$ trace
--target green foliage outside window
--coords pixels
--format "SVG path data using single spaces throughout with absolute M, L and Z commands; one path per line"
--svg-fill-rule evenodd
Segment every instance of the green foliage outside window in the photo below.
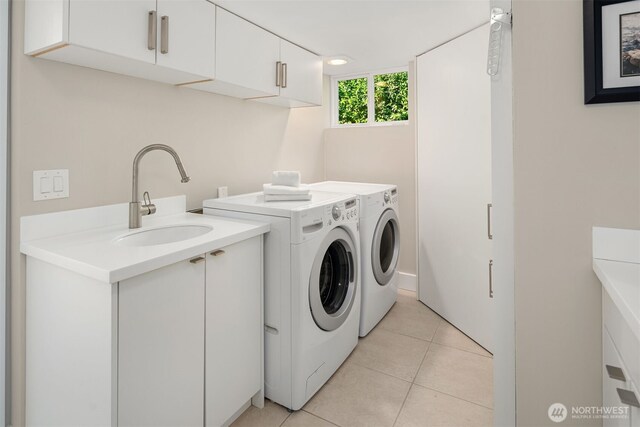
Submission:
M 374 76 L 375 98 L 375 122 L 384 122 L 408 120 L 408 72 L 401 72 L 399 73 L 383 74 Z
M 374 75 L 374 100 L 375 122 L 383 122 L 408 120 L 408 72 L 403 72 Z M 368 123 L 368 77 L 338 81 L 338 124 L 347 124 Z
M 338 81 L 338 96 L 339 104 L 338 108 L 339 112 L 338 123 L 341 124 L 367 123 L 368 109 L 367 77 Z

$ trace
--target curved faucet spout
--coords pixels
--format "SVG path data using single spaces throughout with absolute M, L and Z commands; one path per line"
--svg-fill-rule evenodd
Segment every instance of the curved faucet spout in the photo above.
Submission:
M 190 178 L 187 174 L 183 166 L 180 158 L 176 151 L 170 146 L 163 144 L 151 144 L 140 150 L 136 155 L 133 162 L 133 172 L 132 195 L 132 203 L 139 202 L 138 180 L 139 172 L 139 165 L 140 161 L 149 151 L 160 150 L 167 152 L 173 157 L 180 174 L 182 183 L 186 183 L 190 181 Z
M 139 228 L 141 225 L 141 219 L 143 215 L 149 215 L 155 213 L 155 206 L 151 203 L 150 199 L 146 201 L 144 205 L 140 202 L 139 197 L 138 181 L 139 173 L 139 165 L 140 161 L 144 155 L 151 151 L 160 150 L 167 152 L 173 157 L 180 174 L 182 183 L 186 183 L 190 180 L 183 166 L 180 158 L 174 149 L 167 145 L 161 144 L 151 144 L 140 150 L 136 155 L 133 162 L 132 191 L 132 200 L 129 205 L 129 228 Z

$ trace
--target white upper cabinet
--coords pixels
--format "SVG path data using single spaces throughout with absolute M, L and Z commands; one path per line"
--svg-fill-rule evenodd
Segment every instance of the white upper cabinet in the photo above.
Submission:
M 157 34 L 156 63 L 164 67 L 204 77 L 213 78 L 215 70 L 215 40 L 216 6 L 205 0 L 157 0 L 157 7 L 158 29 Z
M 280 59 L 282 63 L 282 72 L 280 93 L 280 97 L 287 101 L 290 107 L 302 106 L 306 104 L 317 105 L 322 105 L 322 58 L 285 40 L 281 40 Z
M 25 54 L 111 72 L 174 84 L 205 91 L 287 107 L 322 105 L 322 58 L 264 29 L 205 0 L 26 0 L 25 13 Z
M 27 0 L 25 12 L 25 54 L 107 71 L 174 84 L 181 84 L 213 78 L 215 66 L 215 6 L 205 0 Z
M 279 88 L 276 84 L 276 68 L 280 55 L 280 39 L 273 34 L 221 8 L 217 8 L 216 33 L 216 77 L 214 81 L 188 86 L 193 88 L 241 98 L 249 98 L 279 95 Z
M 69 29 L 68 44 L 87 47 L 99 51 L 153 64 L 156 59 L 154 50 L 148 49 L 147 42 L 149 13 L 156 10 L 156 0 L 113 1 L 105 0 L 69 0 L 69 23 L 73 23 Z
M 186 87 L 247 99 L 254 99 L 261 102 L 287 107 L 300 107 L 322 104 L 322 58 L 283 39 L 223 9 L 218 7 L 216 29 L 216 77 L 214 81 L 198 83 Z

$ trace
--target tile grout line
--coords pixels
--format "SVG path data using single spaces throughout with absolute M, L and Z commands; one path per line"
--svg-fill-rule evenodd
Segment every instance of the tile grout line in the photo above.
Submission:
M 418 369 L 412 380 L 411 384 L 415 384 L 415 380 L 417 377 L 422 367 L 431 348 L 431 346 L 432 342 L 429 342 L 429 344 L 425 353 L 418 367 Z
M 280 423 L 279 427 L 283 427 L 282 426 L 291 415 L 293 413 L 289 412 L 288 413 L 286 418 L 285 416 L 285 419 L 281 422 L 283 423 Z
M 415 385 L 431 391 L 432 391 L 457 399 L 482 408 L 489 410 L 493 412 L 493 408 L 488 407 L 484 405 L 462 398 L 440 390 L 417 383 L 413 383 L 413 385 Z
M 302 409 L 300 410 L 312 416 L 316 417 L 333 425 L 337 427 L 341 427 L 341 426 L 335 423 L 320 416 L 306 410 Z
M 409 395 L 415 383 L 414 382 L 425 360 L 431 346 L 432 342 L 428 342 L 427 348 L 424 355 L 412 380 L 408 390 L 406 394 L 402 404 L 396 416 L 392 427 L 396 425 L 399 418 L 404 408 Z

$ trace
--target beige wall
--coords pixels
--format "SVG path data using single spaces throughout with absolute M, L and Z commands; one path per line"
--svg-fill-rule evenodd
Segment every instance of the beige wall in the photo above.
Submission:
M 217 186 L 228 185 L 230 194 L 259 190 L 274 169 L 299 169 L 305 181 L 322 180 L 324 175 L 322 136 L 327 116 L 324 108 L 286 109 L 87 69 L 23 56 L 23 2 L 15 1 L 13 10 L 12 101 L 12 246 L 13 264 L 11 295 L 12 418 L 14 426 L 24 424 L 24 263 L 18 256 L 19 218 L 24 215 L 124 202 L 130 200 L 132 159 L 138 150 L 149 143 L 167 143 L 177 150 L 192 181 L 181 185 L 175 165 L 166 153 L 150 153 L 141 164 L 140 190 L 149 190 L 153 198 L 186 193 L 189 208 L 200 207 L 203 199 L 215 197 Z M 54 201 L 32 202 L 32 170 L 68 168 L 70 172 L 70 198 Z
M 582 0 L 546 1 L 514 0 L 513 59 L 514 79 L 515 260 L 516 357 L 517 419 L 520 426 L 554 425 L 546 415 L 550 403 L 561 402 L 568 406 L 601 405 L 601 287 L 591 268 L 591 229 L 593 225 L 640 228 L 640 104 L 624 103 L 584 106 L 583 101 L 582 23 Z M 568 420 L 564 424 L 601 425 L 599 420 L 581 422 Z
M 403 273 L 416 274 L 416 220 L 415 153 L 414 90 L 413 63 L 409 72 L 409 97 L 410 121 L 405 125 L 366 127 L 331 128 L 324 131 L 324 162 L 326 179 L 333 180 L 394 184 L 398 185 L 400 210 L 401 248 L 398 268 Z

